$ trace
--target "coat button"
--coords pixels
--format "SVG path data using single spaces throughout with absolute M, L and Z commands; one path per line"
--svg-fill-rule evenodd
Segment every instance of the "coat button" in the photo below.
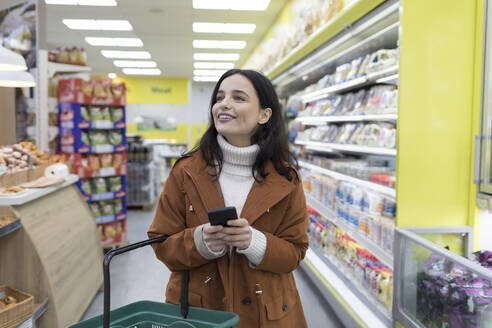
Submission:
M 284 304 L 282 307 L 282 309 L 285 313 L 287 310 L 287 305 Z
M 245 297 L 241 302 L 245 305 L 247 305 L 251 304 L 251 299 L 249 297 Z

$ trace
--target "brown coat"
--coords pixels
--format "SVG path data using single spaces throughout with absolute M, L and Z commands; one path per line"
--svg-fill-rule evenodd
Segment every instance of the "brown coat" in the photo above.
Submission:
M 289 181 L 274 170 L 272 162 L 267 165 L 266 170 L 269 174 L 262 184 L 255 182 L 248 196 L 240 216 L 246 218 L 252 226 L 265 234 L 267 241 L 267 248 L 262 262 L 253 270 L 249 265 L 246 256 L 233 251 L 230 258 L 227 254 L 215 260 L 207 260 L 200 255 L 194 243 L 194 231 L 197 226 L 208 222 L 207 210 L 225 207 L 220 187 L 210 174 L 199 151 L 191 156 L 178 161 L 171 171 L 161 195 L 154 220 L 148 231 L 149 238 L 166 234 L 170 236 L 165 242 L 154 246 L 155 254 L 172 272 L 166 291 L 166 302 L 179 304 L 181 288 L 181 271 L 190 268 L 189 305 L 237 313 L 240 317 L 239 327 L 262 327 L 301 328 L 307 326 L 292 271 L 297 268 L 308 247 L 307 225 L 308 219 L 304 193 L 300 180 Z

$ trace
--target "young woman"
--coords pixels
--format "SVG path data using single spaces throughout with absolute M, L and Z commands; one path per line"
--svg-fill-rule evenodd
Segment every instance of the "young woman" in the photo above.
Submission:
M 190 269 L 189 302 L 191 306 L 234 312 L 240 316 L 239 327 L 293 327 L 298 328 L 307 327 L 292 271 L 297 268 L 308 247 L 307 227 L 308 219 L 304 193 L 299 175 L 293 166 L 278 98 L 270 81 L 258 72 L 249 70 L 231 69 L 222 76 L 215 87 L 211 99 L 210 126 L 195 149 L 180 159 L 172 169 L 160 198 L 155 218 L 148 232 L 149 237 L 170 236 L 165 242 L 154 246 L 155 254 L 172 272 L 166 291 L 166 302 L 179 304 L 181 289 L 181 271 Z M 227 206 L 236 206 L 238 219 L 228 221 L 228 227 L 210 226 L 207 211 Z

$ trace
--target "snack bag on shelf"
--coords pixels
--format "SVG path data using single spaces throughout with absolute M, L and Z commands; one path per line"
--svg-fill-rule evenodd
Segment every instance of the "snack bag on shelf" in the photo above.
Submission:
M 369 55 L 364 56 L 361 63 L 360 68 L 359 66 L 358 77 L 368 74 L 367 73 L 367 67 L 369 64 L 372 57 L 372 54 L 367 54 Z
M 108 137 L 110 144 L 115 145 L 117 145 L 121 143 L 123 139 L 123 134 L 122 136 L 121 130 L 112 130 L 110 131 L 109 132 Z
M 103 120 L 103 115 L 100 107 L 96 106 L 92 106 L 89 108 L 90 114 L 90 115 L 93 121 Z
M 84 143 L 86 145 L 90 145 L 91 143 L 90 138 L 89 140 L 89 135 L 87 131 L 81 131 L 81 139 L 82 143 Z
M 120 176 L 116 176 L 114 177 L 110 177 L 109 180 L 109 187 L 110 191 L 115 192 L 121 190 L 122 186 L 122 179 Z
M 98 170 L 101 168 L 100 164 L 100 160 L 98 155 L 90 155 L 88 156 L 89 160 L 89 164 L 90 170 Z
M 79 65 L 86 66 L 87 64 L 87 53 L 84 48 L 79 48 Z
M 120 198 L 114 200 L 114 213 L 116 214 L 120 213 L 123 209 L 123 202 Z
M 109 154 L 104 154 L 100 155 L 100 159 L 101 167 L 103 168 L 107 168 L 112 167 L 113 163 L 112 163 L 113 161 L 112 154 L 107 153 Z
M 118 168 L 122 165 L 124 164 L 124 159 L 123 154 L 119 153 L 115 153 L 114 155 L 113 153 L 113 167 Z
M 125 90 L 125 85 L 126 84 L 122 83 L 111 84 L 111 90 L 114 97 L 117 98 L 121 97 L 124 94 Z
M 82 91 L 86 96 L 90 97 L 94 96 L 93 95 L 94 84 L 92 80 L 88 81 L 82 80 L 81 83 L 81 87 Z M 93 117 L 92 119 L 95 120 L 97 119 Z
M 123 117 L 123 109 L 120 107 L 114 107 L 112 108 L 111 109 L 111 120 L 114 122 L 116 122 L 122 119 Z
M 95 97 L 104 98 L 108 96 L 107 94 L 106 87 L 103 82 L 104 81 L 98 80 L 96 81 L 94 81 L 94 95 Z
M 89 130 L 90 141 L 91 139 L 91 145 L 100 145 L 107 144 L 108 142 L 106 134 L 103 132 L 95 130 L 91 130 L 90 132 Z
M 90 179 L 81 179 L 81 188 L 84 192 L 84 193 L 89 195 L 92 194 L 92 188 Z
M 75 65 L 79 65 L 80 61 L 79 56 L 79 51 L 77 47 L 72 47 L 72 48 L 68 50 L 68 58 L 69 64 Z
M 105 179 L 101 177 L 102 178 L 96 178 L 94 182 L 95 189 L 96 193 L 103 193 L 108 191 Z
M 69 64 L 69 51 L 65 48 L 59 48 L 56 58 L 56 62 L 65 64 Z
M 95 217 L 101 216 L 101 210 L 99 204 L 96 202 L 92 202 L 90 203 L 89 204 L 90 208 L 93 215 Z
M 80 112 L 83 119 L 87 121 L 91 121 L 91 117 L 90 112 L 87 107 L 88 106 L 82 105 L 80 108 Z
M 107 121 L 111 120 L 110 111 L 109 112 L 109 107 L 105 106 L 100 109 L 101 111 L 101 116 L 102 120 L 109 120 Z
M 113 203 L 112 201 L 101 201 L 100 203 L 102 215 L 111 215 L 115 214 Z

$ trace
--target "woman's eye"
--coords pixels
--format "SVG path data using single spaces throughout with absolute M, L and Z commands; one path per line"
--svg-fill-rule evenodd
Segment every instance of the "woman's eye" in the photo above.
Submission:
M 218 96 L 216 99 L 217 102 L 222 100 L 224 98 L 222 96 Z
M 244 101 L 245 99 L 243 97 L 239 96 L 235 96 L 235 99 L 239 101 Z

